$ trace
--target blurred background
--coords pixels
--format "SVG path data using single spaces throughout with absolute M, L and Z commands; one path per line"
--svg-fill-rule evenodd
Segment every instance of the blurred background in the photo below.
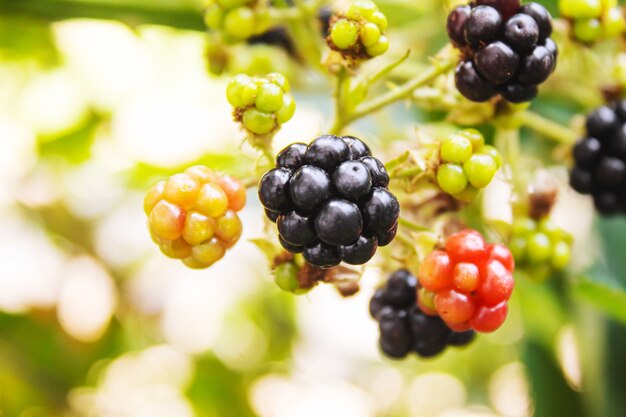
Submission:
M 557 222 L 577 236 L 575 263 L 569 275 L 588 278 L 567 286 L 563 279 L 542 285 L 520 278 L 508 321 L 498 333 L 482 336 L 465 350 L 449 349 L 437 359 L 392 362 L 378 353 L 376 323 L 367 314 L 368 299 L 383 278 L 379 264 L 365 270 L 359 294 L 344 300 L 332 286 L 320 286 L 301 298 L 282 292 L 275 286 L 265 257 L 248 239 L 263 236 L 262 211 L 253 188 L 243 211 L 244 237 L 222 260 L 208 270 L 191 270 L 161 255 L 149 236 L 142 207 L 143 192 L 154 182 L 189 165 L 201 162 L 234 175 L 246 173 L 257 157 L 232 121 L 224 92 L 227 76 L 210 76 L 205 58 L 206 40 L 199 3 L 192 0 L 0 0 L 0 416 L 188 417 L 241 417 L 508 416 L 626 416 L 626 297 L 625 220 L 595 220 L 588 200 L 564 191 L 555 215 Z M 298 111 L 276 137 L 276 148 L 293 141 L 308 141 L 329 125 L 331 105 L 328 81 L 318 73 L 304 71 L 281 50 L 261 45 L 231 55 L 228 72 L 282 70 L 297 86 Z M 398 28 L 394 50 L 401 55 L 408 44 L 421 60 L 445 44 L 444 5 L 438 1 L 383 0 L 378 4 Z M 366 123 L 357 128 L 379 145 L 415 131 L 414 121 L 442 119 L 438 113 L 399 109 L 406 119 L 384 132 Z M 558 94 L 558 78 L 534 106 L 562 123 L 586 107 Z M 525 147 L 543 156 L 550 152 L 527 131 Z M 565 167 L 554 169 L 564 184 Z

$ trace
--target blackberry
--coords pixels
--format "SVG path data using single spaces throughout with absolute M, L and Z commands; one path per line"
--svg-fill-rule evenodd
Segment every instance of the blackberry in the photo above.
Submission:
M 226 91 L 227 99 L 234 109 L 233 114 L 234 120 L 241 123 L 242 127 L 254 135 L 264 135 L 272 132 L 291 119 L 295 111 L 295 102 L 290 92 L 290 84 L 282 74 L 276 73 L 270 73 L 263 77 L 250 77 L 244 74 L 239 74 L 228 83 Z
M 470 4 L 458 6 L 449 13 L 447 24 L 448 35 L 453 44 L 462 51 L 462 59 L 455 71 L 455 83 L 460 93 L 471 101 L 484 102 L 499 94 L 502 99 L 515 103 L 531 101 L 538 93 L 537 86 L 545 81 L 555 69 L 558 51 L 555 42 L 550 38 L 552 27 L 550 13 L 538 3 L 530 3 L 520 6 L 516 0 L 481 0 Z
M 387 189 L 389 177 L 382 163 L 371 155 L 369 147 L 359 139 L 351 136 L 341 137 L 330 135 L 322 135 L 307 145 L 295 143 L 282 150 L 277 157 L 277 167 L 264 174 L 259 186 L 259 197 L 269 219 L 276 222 L 281 245 L 289 252 L 302 254 L 309 263 L 317 267 L 328 268 L 343 262 L 356 265 L 364 264 L 373 257 L 378 247 L 388 245 L 393 239 L 397 231 L 400 206 L 397 199 Z
M 517 266 L 527 271 L 530 278 L 539 281 L 546 279 L 551 275 L 565 269 L 569 262 L 571 255 L 572 237 L 546 218 L 536 220 L 528 217 L 516 219 L 513 225 L 513 231 L 509 245 Z
M 622 8 L 616 2 L 593 0 L 559 0 L 559 8 L 561 15 L 569 21 L 571 30 L 570 35 L 576 40 L 586 43 L 590 43 L 604 39 L 617 38 L 622 34 L 626 28 L 626 20 L 624 17 Z
M 447 345 L 458 346 L 465 346 L 474 339 L 474 331 L 454 332 L 439 317 L 426 315 L 417 304 L 417 293 L 418 285 L 416 277 L 404 268 L 392 273 L 384 286 L 376 290 L 370 301 L 369 307 L 370 315 L 378 321 L 380 334 L 379 344 L 382 352 L 387 356 L 396 359 L 404 358 L 411 352 L 415 352 L 418 356 L 426 358 L 434 356 L 443 352 Z
M 493 147 L 484 145 L 484 138 L 481 133 L 472 129 L 466 129 L 458 132 L 447 137 L 441 142 L 436 177 L 437 183 L 443 191 L 460 199 L 468 199 L 466 193 L 470 191 L 469 196 L 475 194 L 473 191 L 486 187 L 491 181 L 501 164 L 501 157 L 498 151 Z
M 330 19 L 330 25 L 327 43 L 330 48 L 340 53 L 342 57 L 351 61 L 359 61 L 368 59 L 385 53 L 389 46 L 389 41 L 385 33 L 388 21 L 385 15 L 379 11 L 377 5 L 369 0 L 360 0 L 355 2 L 346 10 L 345 14 L 339 14 Z
M 603 215 L 611 215 L 619 213 L 626 213 L 626 122 L 625 116 L 626 100 L 612 104 L 599 107 L 587 116 L 586 123 L 586 135 L 575 144 L 572 150 L 574 165 L 570 172 L 570 186 L 579 193 L 592 195 L 596 209 Z
M 240 238 L 242 231 L 242 224 L 236 212 L 244 207 L 246 200 L 245 188 L 238 180 L 229 176 L 217 174 L 206 166 L 192 166 L 183 173 L 173 175 L 168 180 L 159 182 L 150 188 L 144 200 L 144 210 L 149 219 L 149 229 L 152 239 L 166 256 L 182 260 L 188 266 L 194 268 L 205 268 L 216 262 L 224 256 L 227 249 L 233 246 Z

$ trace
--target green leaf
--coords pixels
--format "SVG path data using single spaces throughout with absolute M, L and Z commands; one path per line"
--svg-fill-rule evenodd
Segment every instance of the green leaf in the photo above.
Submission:
M 572 295 L 579 300 L 589 303 L 599 310 L 621 322 L 626 325 L 626 293 L 620 289 L 611 287 L 601 283 L 586 280 L 575 284 L 572 288 Z
M 586 415 L 580 394 L 569 387 L 557 362 L 554 355 L 542 345 L 531 341 L 524 346 L 523 355 L 531 388 L 534 407 L 534 417 L 554 417 L 558 416 L 577 417 L 582 417 Z

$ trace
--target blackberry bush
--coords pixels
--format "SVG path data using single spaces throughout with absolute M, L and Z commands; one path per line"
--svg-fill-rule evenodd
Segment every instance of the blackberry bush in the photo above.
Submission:
M 626 101 L 621 101 L 613 105 L 599 107 L 587 116 L 586 123 L 586 135 L 575 144 L 572 151 L 574 165 L 570 173 L 570 184 L 578 193 L 592 195 L 597 211 L 603 215 L 610 215 L 626 212 Z
M 472 230 L 463 230 L 452 235 L 446 240 L 445 249 L 431 252 L 420 265 L 418 278 L 421 287 L 418 300 L 423 313 L 440 316 L 449 327 L 458 331 L 474 330 L 480 332 L 492 332 L 499 328 L 506 318 L 508 309 L 507 302 L 511 295 L 514 285 L 513 272 L 515 265 L 513 257 L 508 248 L 499 244 L 486 244 L 479 232 Z
M 457 6 L 448 16 L 447 29 L 450 40 L 461 52 L 461 61 L 455 70 L 455 82 L 459 92 L 469 100 L 479 102 L 487 101 L 497 95 L 510 102 L 517 103 L 529 101 L 538 94 L 538 85 L 544 82 L 555 69 L 558 51 L 555 43 L 550 37 L 552 30 L 551 14 L 539 3 L 529 3 L 521 6 L 517 0 L 497 1 L 478 0 L 475 4 Z
M 252 77 L 242 74 L 235 77 L 229 82 L 226 92 L 229 103 L 234 107 L 233 116 L 236 122 L 240 122 L 245 129 L 255 135 L 264 135 L 272 132 L 291 119 L 295 111 L 295 102 L 290 92 L 290 85 L 288 81 L 282 74 L 272 73 L 262 77 Z
M 378 8 L 374 2 L 367 0 L 358 0 L 351 4 L 345 13 L 336 15 L 331 18 L 330 33 L 327 39 L 327 43 L 330 48 L 341 53 L 343 57 L 355 61 L 366 59 L 381 55 L 386 52 L 389 46 L 389 41 L 385 33 L 387 26 L 387 18 Z
M 154 241 L 166 256 L 182 260 L 184 264 L 192 268 L 206 268 L 222 258 L 228 249 L 237 242 L 242 232 L 242 225 L 237 213 L 244 207 L 246 200 L 245 189 L 239 181 L 232 177 L 218 174 L 204 166 L 193 166 L 182 173 L 171 176 L 168 180 L 160 181 L 150 188 L 144 200 L 144 210 L 149 219 L 149 230 Z
M 391 242 L 397 232 L 399 213 L 399 203 L 395 196 L 388 191 L 389 178 L 383 164 L 371 155 L 369 147 L 359 139 L 349 136 L 322 135 L 308 144 L 295 143 L 282 150 L 276 158 L 276 167 L 264 175 L 259 184 L 259 196 L 269 219 L 276 222 L 280 241 L 284 248 L 292 253 L 302 253 L 305 259 L 314 266 L 326 268 L 338 265 L 341 261 L 356 265 L 363 264 L 372 258 L 378 246 L 385 246 Z
M 406 357 L 411 351 L 424 358 L 435 356 L 443 352 L 447 346 L 463 346 L 468 344 L 475 338 L 475 332 L 471 330 L 456 332 L 447 327 L 443 320 L 439 317 L 426 315 L 416 303 L 417 299 L 417 279 L 407 269 L 400 269 L 391 274 L 385 285 L 374 293 L 369 305 L 370 315 L 378 322 L 380 334 L 379 345 L 382 352 L 387 356 L 394 359 L 400 359 Z
M 481 133 L 473 129 L 467 129 L 451 135 L 442 141 L 439 150 L 439 164 L 436 171 L 437 182 L 442 190 L 458 198 L 464 199 L 475 195 L 478 190 L 487 187 L 502 164 L 502 159 L 499 153 L 494 147 L 484 144 L 484 138 Z

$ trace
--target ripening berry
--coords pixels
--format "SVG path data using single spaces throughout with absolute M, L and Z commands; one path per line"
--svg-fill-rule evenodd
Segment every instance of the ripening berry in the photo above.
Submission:
M 228 101 L 234 108 L 234 113 L 235 120 L 241 123 L 243 127 L 251 133 L 257 135 L 265 135 L 272 132 L 291 119 L 295 111 L 295 102 L 290 92 L 290 84 L 283 75 L 278 73 L 271 73 L 263 77 L 251 77 L 240 74 L 233 78 L 227 86 L 226 93 Z
M 166 256 L 182 260 L 187 266 L 198 269 L 207 267 L 223 257 L 226 250 L 237 242 L 242 233 L 242 224 L 235 211 L 242 209 L 245 202 L 245 190 L 239 181 L 231 177 L 219 175 L 207 167 L 195 166 L 189 168 L 182 174 L 174 174 L 169 180 L 159 182 L 149 190 L 144 202 L 144 207 L 149 217 L 149 231 L 152 239 Z
M 461 165 L 451 163 L 447 163 L 440 166 L 437 170 L 437 182 L 443 191 L 453 195 L 463 192 L 468 184 L 468 180 L 463 168 Z
M 463 169 L 470 184 L 478 188 L 484 188 L 491 182 L 498 168 L 495 160 L 491 155 L 478 153 L 471 156 L 463 165 Z
M 429 254 L 420 264 L 419 275 L 419 283 L 422 287 L 418 292 L 418 304 L 425 313 L 439 315 L 452 330 L 459 331 L 473 329 L 477 331 L 492 331 L 502 324 L 506 315 L 506 304 L 512 293 L 514 285 L 513 271 L 514 263 L 511 253 L 505 246 L 497 244 L 486 244 L 479 232 L 472 230 L 463 230 L 448 237 L 445 246 L 445 251 L 437 250 Z
M 346 19 L 340 19 L 332 26 L 331 33 L 331 38 L 333 43 L 337 48 L 342 49 L 347 49 L 355 44 L 358 38 L 359 34 L 359 28 L 356 22 Z
M 264 4 L 255 0 L 218 0 L 206 8 L 204 15 L 204 21 L 209 29 L 222 32 L 223 37 L 225 41 L 230 42 L 240 41 L 265 32 L 269 27 L 271 23 L 268 7 Z

